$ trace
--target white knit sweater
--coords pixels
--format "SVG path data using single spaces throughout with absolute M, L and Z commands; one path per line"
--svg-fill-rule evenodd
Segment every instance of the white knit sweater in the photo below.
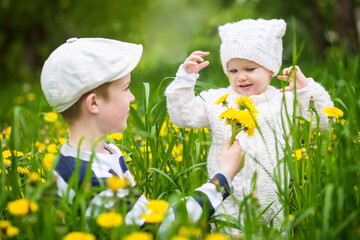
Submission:
M 285 145 L 284 135 L 289 130 L 283 130 L 288 128 L 286 113 L 291 117 L 293 113 L 293 103 L 294 95 L 292 91 L 283 93 L 269 85 L 267 89 L 263 94 L 251 96 L 259 113 L 258 122 L 262 134 L 256 129 L 253 137 L 248 137 L 246 133 L 241 133 L 236 136 L 246 154 L 244 167 L 233 179 L 234 195 L 241 203 L 245 195 L 251 194 L 252 190 L 251 182 L 255 172 L 257 173 L 256 189 L 258 198 L 261 208 L 265 208 L 272 203 L 271 207 L 264 215 L 265 221 L 268 221 L 278 213 L 275 223 L 282 219 L 282 208 L 277 195 L 278 190 L 274 179 L 280 179 L 283 184 L 283 167 L 277 163 L 283 158 L 283 149 Z M 231 127 L 225 124 L 224 120 L 219 119 L 220 114 L 227 108 L 214 104 L 222 96 L 229 93 L 227 101 L 235 109 L 235 98 L 242 96 L 230 86 L 228 88 L 212 89 L 201 92 L 199 96 L 195 96 L 194 87 L 198 74 L 186 74 L 180 66 L 175 80 L 170 84 L 166 90 L 168 112 L 173 123 L 181 128 L 208 128 L 212 130 L 212 143 L 209 151 L 207 168 L 210 178 L 218 171 L 218 159 L 223 141 L 231 137 Z M 298 110 L 304 118 L 309 119 L 310 115 L 308 110 L 310 97 L 314 98 L 315 107 L 320 115 L 320 126 L 325 129 L 327 122 L 327 117 L 321 113 L 323 108 L 333 106 L 330 96 L 322 86 L 311 79 L 309 85 L 302 89 L 297 91 L 297 99 L 299 106 Z M 219 208 L 218 213 L 227 213 L 238 217 L 239 207 L 230 196 L 224 203 L 223 208 Z

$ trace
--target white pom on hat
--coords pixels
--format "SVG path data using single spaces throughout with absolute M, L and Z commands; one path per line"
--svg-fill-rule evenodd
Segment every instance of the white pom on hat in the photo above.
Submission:
M 137 65 L 141 58 L 143 49 L 142 45 L 130 43 L 104 38 L 72 38 L 53 51 L 45 62 L 41 74 L 41 86 L 45 96 L 50 105 L 59 112 L 63 112 L 74 104 L 84 94 L 107 82 L 113 81 L 123 77 L 132 71 Z
M 284 20 L 280 19 L 265 20 L 265 19 L 247 19 L 232 23 L 228 23 L 219 27 L 219 35 L 222 41 L 220 48 L 220 56 L 225 74 L 227 74 L 227 64 L 230 59 L 235 58 L 241 58 L 250 60 L 272 71 L 274 76 L 278 73 L 282 63 L 282 38 L 285 33 L 286 28 L 286 24 Z

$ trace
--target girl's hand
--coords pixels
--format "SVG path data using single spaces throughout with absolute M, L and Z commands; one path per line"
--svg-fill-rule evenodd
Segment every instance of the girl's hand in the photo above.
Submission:
M 184 69 L 188 74 L 197 73 L 202 69 L 208 66 L 209 65 L 209 61 L 204 61 L 203 57 L 209 55 L 209 52 L 195 51 L 187 58 L 183 64 L 183 67 Z
M 294 89 L 294 85 L 295 73 L 296 75 L 296 89 L 301 89 L 307 86 L 309 82 L 309 81 L 300 70 L 299 66 L 295 66 L 295 68 L 294 70 L 292 65 L 291 67 L 283 69 L 283 76 L 279 75 L 276 77 L 280 80 L 287 81 L 289 82 L 289 86 L 285 86 L 284 91 L 293 91 Z M 279 90 L 282 92 L 283 90 L 284 89 Z

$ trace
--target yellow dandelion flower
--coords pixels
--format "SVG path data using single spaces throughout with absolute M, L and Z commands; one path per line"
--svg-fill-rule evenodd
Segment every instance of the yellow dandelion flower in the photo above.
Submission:
M 36 172 L 31 172 L 28 177 L 30 182 L 33 183 L 35 183 L 39 181 L 40 179 L 40 175 Z
M 170 168 L 167 166 L 165 167 L 166 171 L 166 172 L 170 172 Z
M 227 240 L 229 239 L 226 235 L 219 233 L 214 233 L 216 232 L 212 233 L 211 233 L 206 236 L 205 240 Z
M 50 153 L 58 153 L 58 149 L 57 145 L 52 143 L 53 144 L 49 144 L 47 148 L 47 151 Z
M 346 121 L 345 119 L 336 119 L 336 122 L 339 123 L 344 126 Z
M 52 153 L 48 153 L 44 156 L 43 160 L 43 164 L 45 168 L 47 171 L 51 170 L 51 169 L 53 165 L 54 160 L 56 156 L 56 155 Z
M 141 215 L 141 218 L 145 218 L 145 222 L 150 223 L 155 223 L 160 222 L 164 219 L 164 215 L 168 208 L 169 204 L 164 200 L 151 200 L 147 205 L 147 207 L 150 212 L 149 214 L 148 214 L 145 213 Z
M 2 152 L 3 159 L 7 159 L 13 156 L 13 153 L 15 157 L 21 157 L 25 155 L 23 153 L 19 151 L 19 152 L 15 150 L 15 151 L 6 150 Z
M 306 154 L 306 148 L 300 148 L 302 149 L 297 149 L 295 150 L 293 155 L 292 156 L 296 158 L 298 160 L 299 160 L 303 157 L 304 157 L 308 156 Z
M 292 223 L 295 219 L 295 217 L 293 215 L 289 214 L 289 218 L 291 222 L 292 220 Z
M 199 228 L 197 228 L 193 226 L 185 227 L 187 226 L 181 226 L 178 231 L 178 233 L 179 235 L 191 238 L 192 236 L 199 237 L 201 236 L 201 229 Z
M 18 228 L 14 226 L 9 226 L 6 230 L 6 235 L 10 237 L 12 237 L 16 236 L 19 232 L 19 228 Z
M 356 185 L 354 185 L 354 190 L 357 191 L 358 191 L 358 186 Z
M 176 156 L 175 159 L 176 162 L 183 162 L 183 156 L 179 155 L 180 156 Z
M 341 109 L 334 107 L 327 107 L 329 108 L 324 108 L 322 111 L 322 113 L 328 116 L 328 118 L 335 118 L 333 117 L 338 118 L 343 117 L 343 111 Z
M 116 193 L 118 190 L 118 189 L 127 187 L 128 186 L 128 182 L 127 181 L 125 178 L 121 178 L 116 176 L 112 176 L 111 178 L 107 178 L 107 185 L 112 191 Z
M 175 145 L 173 148 L 172 153 L 175 157 L 175 155 L 180 155 L 182 153 L 183 149 L 182 145 Z
M 179 127 L 175 126 L 173 126 L 174 130 L 176 133 L 180 133 L 181 129 Z
M 45 112 L 44 119 L 46 122 L 55 122 L 58 118 L 58 114 L 55 112 L 47 112 L 46 114 Z
M 121 140 L 123 139 L 123 133 L 112 133 L 108 135 L 108 139 Z
M 122 224 L 123 220 L 123 218 L 121 214 L 113 212 L 109 212 L 107 213 L 103 213 L 99 215 L 96 219 L 96 221 L 101 227 L 108 228 L 114 228 L 118 227 Z
M 123 240 L 153 240 L 153 236 L 150 233 L 146 232 L 134 232 L 124 237 Z
M 236 103 L 239 109 L 242 110 L 247 110 L 253 113 L 259 113 L 257 109 L 256 109 L 254 105 L 254 101 L 246 96 L 241 96 L 243 97 L 239 97 L 236 99 Z
M 70 232 L 72 233 L 68 233 L 63 239 L 64 240 L 94 240 L 96 239 L 95 236 L 89 233 L 79 232 Z
M 246 132 L 248 136 L 252 136 L 250 137 L 254 136 L 255 128 L 253 127 L 249 128 L 247 128 L 245 132 Z
M 62 146 L 66 141 L 66 138 L 59 138 L 59 142 Z
M 13 215 L 18 215 L 22 216 L 26 215 L 29 211 L 30 207 L 30 204 L 28 200 L 24 199 L 20 199 L 8 203 L 7 206 L 9 212 Z
M 27 100 L 33 102 L 31 101 L 35 101 L 36 97 L 36 94 L 31 92 L 26 95 Z
M 9 139 L 11 135 L 11 130 L 12 130 L 11 126 L 10 126 L 6 128 L 5 131 L 5 135 L 6 139 Z
M 168 126 L 166 122 L 165 121 L 162 125 L 162 127 L 161 127 L 159 135 L 162 137 L 167 136 L 169 128 L 168 130 Z
M 17 167 L 17 172 L 22 175 L 27 174 L 25 173 L 29 173 L 29 170 L 27 168 L 23 167 Z
M 11 225 L 10 221 L 6 220 L 0 220 L 0 231 L 1 229 L 5 229 L 10 226 L 11 226 Z
M 226 100 L 229 95 L 229 93 L 228 93 L 224 95 L 218 99 L 215 103 L 217 105 L 221 104 L 225 104 L 226 102 Z
M 305 122 L 304 120 L 300 120 L 299 122 L 302 126 Z
M 243 124 L 246 128 L 254 128 L 256 127 L 257 119 L 257 115 L 254 114 L 248 111 L 241 111 L 239 115 L 238 114 L 237 122 L 238 120 L 239 124 Z
M 224 119 L 227 118 L 225 119 L 235 120 L 240 117 L 239 114 L 240 112 L 231 107 L 230 108 L 226 110 L 222 113 L 221 113 L 219 117 L 220 119 Z
M 133 103 L 133 104 L 130 105 L 136 110 L 138 109 L 138 105 Z
M 132 160 L 132 159 L 129 154 L 126 158 L 125 156 L 125 161 L 127 162 L 131 162 Z
M 37 212 L 39 208 L 38 204 L 34 202 L 30 202 L 30 208 L 31 212 Z
M 6 165 L 11 165 L 12 161 L 8 159 L 3 159 L 3 163 Z
M 43 152 L 45 151 L 45 144 L 43 143 L 41 143 L 37 141 L 35 145 L 38 149 L 38 151 Z

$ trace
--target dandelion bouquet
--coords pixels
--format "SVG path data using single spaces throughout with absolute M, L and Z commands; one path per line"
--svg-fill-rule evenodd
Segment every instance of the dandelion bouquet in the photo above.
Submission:
M 258 110 L 255 108 L 253 100 L 246 96 L 238 97 L 235 102 L 237 107 L 237 109 L 228 106 L 228 102 L 226 100 L 229 94 L 225 94 L 225 95 L 218 99 L 215 103 L 216 105 L 221 104 L 228 109 L 224 111 L 224 112 L 220 114 L 219 119 L 225 119 L 225 124 L 231 126 L 232 133 L 231 140 L 231 145 L 234 142 L 236 135 L 242 131 L 246 132 L 249 136 L 253 136 L 255 128 L 257 125 L 257 118 Z

